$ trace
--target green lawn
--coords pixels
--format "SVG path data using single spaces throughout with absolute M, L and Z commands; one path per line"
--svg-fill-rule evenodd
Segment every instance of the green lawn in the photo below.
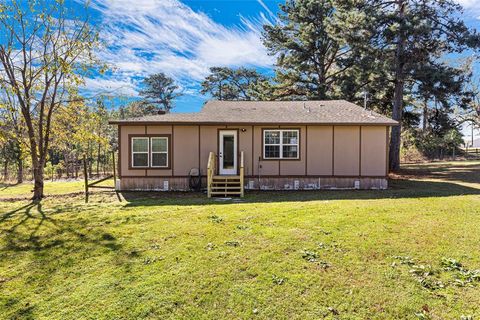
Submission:
M 248 193 L 243 202 L 209 200 L 203 194 L 161 193 L 124 193 L 121 203 L 113 193 L 96 193 L 86 205 L 82 196 L 73 194 L 46 198 L 41 204 L 10 200 L 0 191 L 5 200 L 0 200 L 0 318 L 13 319 L 341 319 L 462 319 L 480 318 L 480 270 L 480 227 L 480 162 L 458 162 L 407 166 L 404 173 L 408 180 L 397 179 L 391 182 L 391 189 L 383 191 L 328 191 Z M 10 197 L 26 194 L 23 186 L 7 187 Z M 64 186 L 59 183 L 46 190 L 57 191 Z
M 45 195 L 60 195 L 76 193 L 80 193 L 84 192 L 84 180 L 71 180 L 69 181 L 45 181 L 44 189 Z M 0 183 L 0 201 L 3 199 L 18 198 L 22 198 L 29 199 L 32 195 L 33 184 L 30 182 L 19 184 L 12 184 Z M 103 186 L 107 186 L 114 187 L 113 179 L 111 179 L 100 183 L 97 185 Z

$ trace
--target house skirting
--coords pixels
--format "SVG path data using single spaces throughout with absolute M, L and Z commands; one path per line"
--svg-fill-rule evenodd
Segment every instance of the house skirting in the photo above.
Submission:
M 245 190 L 304 190 L 337 189 L 387 189 L 388 182 L 386 177 L 296 177 L 292 176 L 258 177 L 253 177 L 245 176 Z M 117 190 L 122 191 L 189 191 L 189 177 L 123 177 L 118 181 Z M 206 176 L 202 180 L 202 187 L 206 189 Z

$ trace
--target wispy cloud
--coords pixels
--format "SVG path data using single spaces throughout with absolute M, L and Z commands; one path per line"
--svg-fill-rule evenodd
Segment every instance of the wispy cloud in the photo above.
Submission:
M 88 79 L 86 83 L 87 87 L 102 88 L 111 85 L 113 89 L 119 86 L 131 94 L 135 94 L 139 79 L 151 73 L 164 72 L 173 77 L 186 87 L 199 82 L 208 74 L 209 66 L 240 66 L 245 65 L 263 67 L 271 66 L 273 62 L 272 57 L 268 56 L 260 38 L 262 25 L 271 21 L 272 12 L 267 11 L 267 16 L 260 14 L 255 20 L 240 16 L 238 25 L 234 27 L 226 27 L 214 21 L 204 13 L 195 11 L 177 0 L 92 0 L 91 7 L 102 14 L 102 35 L 108 47 L 99 54 L 101 58 L 115 67 L 114 76 L 107 78 Z
M 480 14 L 480 0 L 454 0 L 458 3 L 468 12 L 466 13 L 473 13 L 471 14 L 476 15 Z M 480 16 L 477 17 L 480 19 Z
M 264 9 L 267 13 L 269 18 L 273 21 L 279 22 L 279 20 L 275 13 L 271 11 L 271 9 L 265 4 L 263 0 L 257 0 L 257 1 Z
M 456 0 L 456 2 L 457 2 L 463 6 L 465 8 L 480 8 L 480 2 L 477 0 Z
M 85 83 L 86 91 L 91 93 L 96 94 L 100 93 L 106 95 L 114 95 L 133 96 L 137 94 L 137 89 L 136 91 L 137 84 L 133 81 L 127 78 L 122 79 L 108 78 L 110 79 L 104 78 L 99 77 L 97 78 L 89 78 L 85 79 Z

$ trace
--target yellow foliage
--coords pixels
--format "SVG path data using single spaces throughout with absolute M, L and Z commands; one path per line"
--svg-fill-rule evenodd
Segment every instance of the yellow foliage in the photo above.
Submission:
M 75 101 L 61 107 L 57 115 L 52 130 L 53 134 L 52 137 L 53 147 L 61 150 L 73 148 L 79 152 L 86 152 L 91 147 L 100 145 L 107 148 L 109 143 L 105 133 L 105 125 L 102 118 L 90 107 L 79 101 Z

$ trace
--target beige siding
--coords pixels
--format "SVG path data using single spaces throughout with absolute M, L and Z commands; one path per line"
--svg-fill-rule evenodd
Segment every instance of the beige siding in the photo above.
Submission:
M 212 151 L 217 153 L 218 141 L 218 129 L 225 127 L 211 126 L 200 126 L 200 163 L 201 173 L 206 176 L 207 170 L 207 165 L 209 153 Z
M 156 177 L 182 177 L 187 176 L 191 168 L 200 166 L 202 175 L 206 174 L 208 155 L 211 151 L 218 153 L 218 129 L 233 129 L 238 130 L 238 151 L 244 151 L 245 174 L 250 177 L 297 176 L 295 177 L 309 176 L 326 178 L 332 176 L 355 176 L 382 177 L 386 176 L 387 150 L 387 126 L 362 126 L 360 135 L 360 126 L 354 126 L 286 126 L 281 128 L 291 128 L 300 129 L 300 160 L 262 160 L 262 142 L 263 138 L 262 129 L 276 129 L 280 126 L 266 126 L 240 125 L 236 126 L 182 125 L 170 126 L 120 126 L 121 148 L 121 176 Z M 129 147 L 128 134 L 171 134 L 171 169 L 129 169 Z
M 307 143 L 308 153 L 307 160 L 307 175 L 326 175 L 330 176 L 334 173 L 332 172 L 333 148 L 333 126 L 308 126 Z
M 245 175 L 253 175 L 252 166 L 252 130 L 252 126 L 239 126 L 237 127 L 228 127 L 231 128 L 238 129 L 239 141 L 238 140 L 239 145 L 238 150 L 239 152 L 244 151 L 244 161 Z
M 173 168 L 174 176 L 187 176 L 192 168 L 199 168 L 199 126 L 173 126 L 173 158 L 174 164 Z
M 362 126 L 361 163 L 361 175 L 368 176 L 382 176 L 386 174 L 387 139 L 386 132 L 386 127 L 366 126 Z
M 263 156 L 262 155 L 263 152 L 262 147 L 263 134 L 262 129 L 268 129 L 266 128 L 274 129 L 279 127 L 267 127 L 255 126 L 254 129 L 254 167 L 253 169 L 254 175 L 258 175 L 262 176 L 269 175 L 279 175 L 279 161 L 275 160 L 262 160 Z
M 172 134 L 172 130 L 173 126 L 168 125 L 166 126 L 146 126 L 146 133 L 149 134 Z
M 173 143 L 174 137 L 172 133 L 173 127 L 173 126 L 168 125 L 166 126 L 147 126 L 147 134 L 169 134 L 171 135 L 171 139 L 170 144 L 172 147 Z M 174 174 L 173 173 L 172 169 L 148 169 L 147 172 L 147 176 L 171 176 Z M 170 150 L 171 153 L 170 158 L 172 163 L 170 164 L 170 168 L 174 167 L 175 163 L 175 162 L 173 154 L 173 150 Z
M 298 129 L 300 134 L 299 140 L 300 146 L 299 144 L 300 151 L 299 160 L 290 160 L 280 161 L 280 175 L 305 175 L 306 155 L 306 131 L 305 126 L 299 127 L 290 127 L 292 126 L 286 127 L 283 126 L 279 128 L 286 129 Z
M 121 161 L 120 176 L 144 176 L 147 171 L 143 169 L 139 170 L 139 169 L 130 170 L 129 167 L 130 156 L 129 151 L 129 140 L 128 135 L 133 134 L 145 134 L 145 126 L 120 126 L 121 152 Z
M 355 176 L 359 175 L 360 157 L 360 126 L 334 126 L 334 175 L 339 176 Z

